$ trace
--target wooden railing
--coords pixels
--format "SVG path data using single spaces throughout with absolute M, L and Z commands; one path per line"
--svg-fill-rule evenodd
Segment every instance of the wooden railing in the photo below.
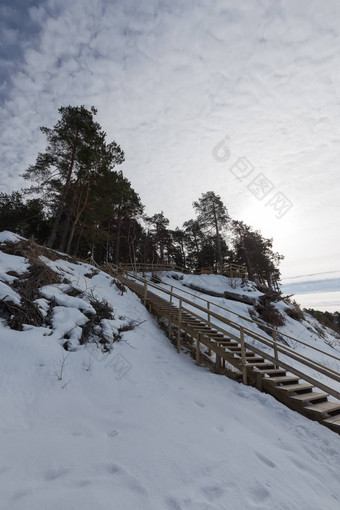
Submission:
M 209 326 L 213 326 L 215 330 L 240 343 L 242 351 L 242 361 L 244 369 L 244 378 L 246 378 L 247 361 L 245 354 L 247 347 L 277 366 L 287 370 L 340 400 L 340 392 L 319 380 L 324 378 L 340 384 L 340 375 L 339 371 L 316 360 L 297 352 L 292 348 L 279 342 L 277 338 L 278 331 L 273 328 L 267 327 L 272 333 L 272 337 L 263 335 L 247 327 L 216 312 L 211 308 L 214 306 L 230 313 L 238 318 L 263 327 L 263 324 L 236 313 L 226 308 L 171 285 L 169 290 L 153 283 L 131 272 L 124 272 L 125 277 L 144 286 L 143 296 L 146 303 L 149 289 L 166 298 L 171 303 L 177 303 L 179 308 L 179 314 L 186 311 L 198 318 Z M 329 364 L 340 363 L 340 357 L 331 354 L 298 339 L 280 332 L 281 335 L 322 355 Z M 289 359 L 320 374 L 320 379 L 311 376 L 289 364 Z M 195 303 L 193 299 L 199 299 L 204 302 L 205 306 Z M 188 295 L 188 297 L 175 293 L 175 289 Z M 111 265 L 111 271 L 115 272 L 120 269 Z M 216 351 L 220 356 L 220 350 Z M 253 342 L 258 342 L 258 346 Z
M 218 270 L 212 266 L 200 268 L 191 271 L 189 268 L 179 266 L 175 264 L 151 263 L 142 263 L 128 264 L 122 263 L 118 266 L 125 271 L 129 271 L 137 273 L 168 271 L 177 271 L 186 274 L 221 274 L 233 278 L 238 278 L 247 279 L 248 277 L 246 266 L 232 263 L 225 264 L 222 268 Z
M 174 285 L 162 281 L 162 285 L 165 285 L 171 288 L 171 293 L 175 288 L 177 292 L 181 292 L 189 296 L 194 300 L 199 300 L 206 303 L 206 308 L 210 310 L 214 307 L 220 310 L 222 310 L 231 314 L 238 318 L 248 322 L 248 323 L 256 325 L 263 329 L 264 328 L 273 336 L 271 337 L 276 339 L 278 334 L 283 338 L 294 343 L 302 345 L 310 348 L 323 354 L 325 354 L 325 351 L 315 347 L 310 344 L 278 330 L 275 328 L 256 320 L 238 313 L 224 306 L 220 305 L 200 296 L 191 292 L 185 290 Z M 333 357 L 337 360 L 340 360 L 340 358 L 327 353 L 329 357 Z
M 137 273 L 153 272 L 170 271 L 176 271 L 188 274 L 191 273 L 189 269 L 174 264 L 170 264 L 156 263 L 151 262 L 149 263 L 143 263 L 127 264 L 123 263 L 119 264 L 120 268 L 125 271 L 129 271 Z

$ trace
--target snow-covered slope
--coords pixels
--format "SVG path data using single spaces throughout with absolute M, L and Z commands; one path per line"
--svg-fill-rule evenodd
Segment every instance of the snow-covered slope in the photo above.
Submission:
M 59 509 L 100 510 L 198 510 L 273 508 L 291 510 L 339 509 L 340 503 L 340 439 L 338 435 L 290 410 L 269 396 L 198 367 L 184 354 L 179 355 L 137 298 L 128 290 L 122 294 L 109 276 L 87 265 L 57 258 L 48 262 L 65 281 L 44 288 L 38 303 L 47 323 L 39 327 L 27 325 L 22 332 L 10 329 L 3 319 L 0 326 L 0 495 L 0 510 L 55 510 Z M 93 296 L 97 301 L 108 300 L 114 312 L 114 318 L 101 326 L 113 338 L 120 330 L 121 340 L 113 344 L 111 352 L 104 352 L 94 343 L 79 346 L 81 323 L 91 319 Z M 12 278 L 19 278 L 29 265 L 28 259 L 3 257 L 0 272 L 0 279 L 6 287 Z M 62 347 L 66 337 L 71 341 L 69 354 Z M 123 326 L 134 320 L 135 328 L 126 332 Z

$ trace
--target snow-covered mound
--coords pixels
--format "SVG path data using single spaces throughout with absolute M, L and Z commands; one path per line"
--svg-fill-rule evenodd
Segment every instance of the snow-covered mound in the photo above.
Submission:
M 20 331 L 9 328 L 7 315 L 0 323 L 0 495 L 0 510 L 56 510 L 61 508 L 89 510 L 153 510 L 234 509 L 271 508 L 294 510 L 339 509 L 340 437 L 330 430 L 288 409 L 269 396 L 196 366 L 188 356 L 177 353 L 155 321 L 134 294 L 117 286 L 111 277 L 87 264 L 80 264 L 45 250 L 42 256 L 36 249 L 34 263 L 48 264 L 51 274 L 40 265 L 44 280 L 36 305 L 41 315 L 41 326 L 27 322 Z M 27 250 L 25 256 L 5 254 L 1 259 L 0 278 L 2 284 L 16 292 L 3 306 L 23 306 L 21 295 L 28 290 L 22 282 L 32 263 Z M 107 312 L 104 302 L 110 304 L 112 317 L 94 325 L 87 344 L 80 344 L 81 330 L 93 323 L 96 309 Z M 69 351 L 62 348 L 66 340 Z M 34 282 L 39 280 L 33 270 Z

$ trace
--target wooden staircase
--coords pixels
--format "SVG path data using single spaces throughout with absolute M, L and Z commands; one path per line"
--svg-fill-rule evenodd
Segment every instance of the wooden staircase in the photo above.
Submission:
M 270 394 L 290 408 L 313 420 L 317 421 L 340 434 L 340 394 L 332 388 L 291 366 L 285 361 L 279 360 L 277 354 L 280 348 L 276 347 L 274 356 L 250 344 L 244 340 L 244 328 L 239 326 L 239 335 L 224 331 L 216 323 L 212 324 L 210 313 L 206 321 L 202 316 L 183 306 L 181 297 L 139 278 L 137 280 L 120 274 L 112 267 L 105 267 L 105 271 L 118 278 L 125 285 L 139 296 L 152 314 L 166 321 L 168 336 L 175 344 L 179 353 L 182 344 L 193 346 L 193 351 L 197 364 L 206 363 L 214 366 L 216 373 L 222 373 L 230 377 L 242 379 L 244 384 L 249 384 L 256 387 L 260 390 Z M 149 290 L 150 286 L 165 293 L 166 299 Z M 340 374 L 330 370 L 331 377 L 340 383 Z M 185 303 L 191 307 L 201 308 L 192 301 L 185 299 Z M 180 302 L 178 307 L 172 302 L 175 298 Z M 322 374 L 326 374 L 326 366 L 320 369 Z M 310 362 L 304 361 L 307 366 L 313 366 Z M 217 317 L 221 320 L 221 316 L 211 313 Z M 255 332 L 252 337 L 256 338 Z M 291 358 L 296 359 L 297 355 Z

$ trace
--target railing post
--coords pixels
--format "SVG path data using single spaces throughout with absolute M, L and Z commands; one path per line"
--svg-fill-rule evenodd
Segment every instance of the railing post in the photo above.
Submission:
M 210 322 L 210 303 L 208 300 L 207 304 L 207 308 L 208 312 L 207 311 L 208 319 L 208 323 L 209 327 L 211 323 Z
M 171 304 L 173 300 L 173 294 L 172 296 L 173 292 L 173 286 L 171 286 L 170 302 Z
M 276 360 L 278 360 L 278 356 L 277 343 L 277 331 L 275 330 L 274 329 L 272 337 L 273 336 L 274 347 L 273 345 L 274 352 L 274 356 Z M 276 367 L 277 369 L 277 366 Z
M 147 280 L 145 280 L 144 285 L 144 295 L 143 302 L 144 300 L 144 305 L 146 305 L 147 297 L 147 287 L 148 285 Z
M 168 336 L 171 341 L 172 339 L 172 319 L 170 318 L 168 322 Z
M 241 359 L 243 379 L 243 384 L 247 385 L 247 380 L 246 361 L 246 355 L 244 339 L 244 329 L 241 325 L 240 330 L 240 334 L 241 354 Z
M 180 341 L 181 325 L 182 307 L 182 299 L 180 299 L 179 302 L 179 306 L 178 323 L 177 340 L 177 351 L 179 354 L 180 350 Z
M 216 358 L 215 362 L 216 372 L 218 374 L 220 373 L 221 365 L 221 359 L 219 355 L 218 355 L 216 351 L 215 354 Z

